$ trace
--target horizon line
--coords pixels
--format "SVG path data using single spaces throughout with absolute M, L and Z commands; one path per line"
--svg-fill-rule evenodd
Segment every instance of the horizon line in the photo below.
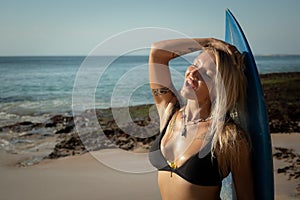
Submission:
M 111 54 L 95 55 L 87 55 L 79 54 L 61 55 L 50 55 L 44 54 L 46 55 L 40 55 L 35 54 L 31 55 L 0 55 L 1 58 L 6 57 L 85 57 L 92 56 L 96 57 L 98 56 L 103 57 L 108 56 L 106 57 L 124 56 L 132 57 L 137 56 L 149 56 L 148 54 L 144 54 L 128 55 L 115 55 Z M 282 53 L 270 54 L 264 53 L 266 54 L 254 54 L 254 56 L 300 56 L 300 54 L 294 54 Z M 186 55 L 183 57 L 195 57 L 192 55 Z

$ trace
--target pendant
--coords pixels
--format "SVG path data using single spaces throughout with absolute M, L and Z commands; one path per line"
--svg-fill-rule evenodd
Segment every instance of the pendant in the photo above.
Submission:
M 187 129 L 186 131 L 186 127 L 185 125 L 181 132 L 181 136 L 186 137 L 186 135 Z

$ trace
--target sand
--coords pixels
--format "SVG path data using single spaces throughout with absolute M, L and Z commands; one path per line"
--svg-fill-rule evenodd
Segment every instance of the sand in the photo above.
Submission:
M 299 199 L 300 197 L 295 195 L 297 194 L 296 193 L 297 185 L 300 185 L 300 180 L 298 179 L 294 179 L 288 180 L 288 176 L 284 174 L 279 174 L 277 173 L 277 169 L 288 165 L 284 161 L 273 158 L 274 167 L 274 171 L 275 191 L 275 199 L 277 200 L 294 199 Z M 289 134 L 272 134 L 272 146 L 275 147 L 282 147 L 290 149 L 294 149 L 295 153 L 299 154 L 300 152 L 300 134 L 298 133 L 293 133 Z
M 74 200 L 91 199 L 120 199 L 124 200 L 128 199 L 159 199 L 159 192 L 156 183 L 156 173 L 136 174 L 123 173 L 109 168 L 103 165 L 88 153 L 83 155 L 63 158 L 55 160 L 48 160 L 36 165 L 28 167 L 17 167 L 1 166 L 0 171 L 1 180 L 0 185 L 1 200 L 38 199 L 48 200 L 59 199 L 70 199 Z M 10 160 L 17 160 L 16 157 Z
M 66 200 L 68 199 L 77 200 L 87 199 L 91 200 L 96 199 L 100 200 L 115 199 L 129 200 L 136 199 L 150 200 L 161 199 L 157 185 L 157 180 L 156 172 L 152 172 L 135 174 L 122 172 L 112 169 L 106 166 L 93 157 L 90 153 L 78 156 L 73 156 L 51 160 L 46 160 L 36 165 L 25 167 L 16 167 L 15 164 L 29 155 L 13 155 L 2 152 L 0 155 L 0 200 L 29 200 L 41 199 L 45 200 L 62 199 Z M 276 169 L 284 165 L 283 161 L 274 159 L 275 181 L 276 199 L 297 199 L 295 195 L 297 184 L 299 184 L 299 180 L 288 180 L 287 176 L 283 174 L 277 174 Z M 299 145 L 300 139 L 300 134 L 272 134 L 272 142 L 274 147 L 294 148 L 296 153 L 300 153 L 300 149 Z M 117 151 L 112 149 L 104 151 L 111 153 L 111 157 L 118 156 Z

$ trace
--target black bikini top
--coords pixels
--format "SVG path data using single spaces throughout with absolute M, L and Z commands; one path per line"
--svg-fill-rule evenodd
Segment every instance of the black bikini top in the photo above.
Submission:
M 170 165 L 163 155 L 160 148 L 161 140 L 165 133 L 167 128 L 167 124 L 166 126 L 160 134 L 156 139 L 150 148 L 149 159 L 153 166 L 157 168 L 160 171 L 169 171 L 178 175 L 187 181 L 191 183 L 196 185 L 207 186 L 217 186 L 221 185 L 222 179 L 221 174 L 220 176 L 219 169 L 217 160 L 215 157 L 211 158 L 211 153 L 207 154 L 204 158 L 199 158 L 198 153 L 190 157 L 184 164 L 177 168 L 169 166 Z

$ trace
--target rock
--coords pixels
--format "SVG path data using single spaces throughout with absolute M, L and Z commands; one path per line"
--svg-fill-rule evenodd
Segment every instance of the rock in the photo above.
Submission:
M 300 86 L 300 75 L 299 71 L 294 73 L 282 73 L 266 74 L 260 75 L 263 88 L 264 92 L 264 96 L 267 108 L 269 123 L 270 133 L 286 132 L 300 132 L 299 120 L 300 122 L 300 92 L 299 94 Z
M 64 125 L 66 125 L 70 123 L 70 122 L 74 124 L 73 121 L 73 117 L 70 116 L 56 115 L 52 117 L 45 122 L 44 121 L 45 127 L 55 127 L 59 125 L 59 124 Z
M 277 159 L 282 160 L 289 165 L 277 169 L 277 173 L 283 173 L 288 175 L 290 180 L 292 178 L 296 179 L 300 178 L 300 155 L 296 153 L 295 153 L 293 149 L 289 149 L 278 147 L 274 147 L 275 151 L 273 154 L 273 156 Z
M 72 134 L 67 136 L 65 136 L 67 137 L 55 146 L 53 152 L 49 154 L 48 158 L 52 159 L 62 157 L 79 154 L 81 154 L 84 152 L 86 152 L 85 148 L 77 134 Z
M 4 131 L 11 132 L 19 132 L 17 133 L 29 131 L 35 128 L 43 127 L 43 124 L 41 123 L 33 123 L 29 121 L 22 121 L 24 122 L 20 122 L 10 125 L 4 126 L 0 128 L 0 132 L 6 132 Z
M 68 133 L 70 133 L 74 128 L 74 124 L 72 125 L 68 125 L 65 127 L 55 132 L 55 134 Z

